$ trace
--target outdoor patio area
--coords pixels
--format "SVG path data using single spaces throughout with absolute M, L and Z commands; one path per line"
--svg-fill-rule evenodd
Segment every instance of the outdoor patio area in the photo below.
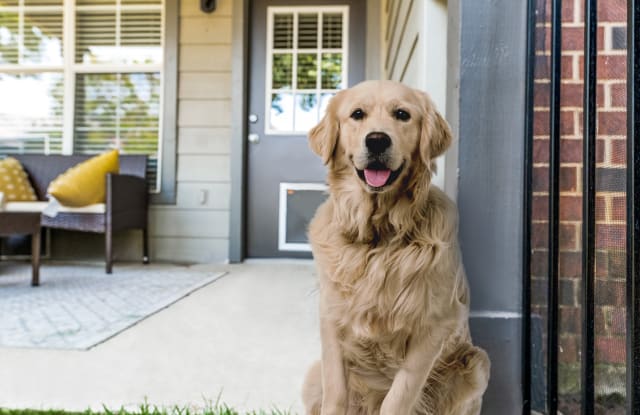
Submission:
M 116 266 L 111 277 L 119 290 L 116 296 L 125 308 L 136 298 L 143 300 L 152 297 L 154 284 L 140 278 L 140 274 L 160 280 L 169 272 L 174 280 L 194 278 L 201 273 L 203 278 L 191 285 L 195 289 L 177 288 L 175 298 L 160 300 L 160 310 L 88 348 L 58 346 L 54 348 L 0 346 L 0 407 L 73 410 L 136 407 L 145 401 L 158 406 L 186 405 L 200 407 L 218 399 L 239 410 L 278 409 L 301 413 L 300 390 L 306 368 L 321 354 L 317 318 L 317 293 L 313 264 L 309 261 L 250 262 L 240 265 L 212 265 L 182 266 L 153 264 L 149 266 L 128 264 Z M 96 299 L 96 287 L 100 288 L 105 280 L 94 271 L 103 269 L 102 264 L 44 264 L 41 273 L 41 287 L 30 287 L 29 266 L 1 263 L 0 268 L 0 299 L 6 307 L 10 299 L 1 296 L 12 290 L 22 297 L 21 306 L 36 309 L 44 305 L 28 297 L 42 298 L 44 292 L 47 303 L 65 301 L 64 291 L 72 290 L 97 310 L 95 318 L 105 320 L 104 304 Z M 68 324 L 81 326 L 91 313 L 74 306 L 78 311 L 77 321 Z M 124 276 L 135 282 L 128 291 L 119 279 Z M 51 325 L 63 323 L 50 321 L 42 324 L 42 330 L 49 330 Z M 0 326 L 10 323 L 7 314 L 0 316 Z M 115 300 L 107 301 L 112 314 Z M 63 329 L 57 336 L 67 337 Z M 13 301 L 14 310 L 21 308 Z M 6 335 L 0 342 L 8 342 Z

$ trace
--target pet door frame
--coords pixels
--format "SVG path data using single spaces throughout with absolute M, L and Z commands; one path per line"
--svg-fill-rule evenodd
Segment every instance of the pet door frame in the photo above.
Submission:
M 316 183 L 292 183 L 282 182 L 280 184 L 279 197 L 279 210 L 278 233 L 278 249 L 281 251 L 311 252 L 311 245 L 308 243 L 297 243 L 287 242 L 287 201 L 288 191 L 290 190 L 299 191 L 297 190 L 314 191 L 327 192 L 328 188 L 326 184 Z

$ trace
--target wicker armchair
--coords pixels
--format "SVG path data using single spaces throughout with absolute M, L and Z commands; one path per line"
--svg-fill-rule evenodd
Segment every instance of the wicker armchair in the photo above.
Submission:
M 143 155 L 120 155 L 120 174 L 107 174 L 106 179 L 106 200 L 104 213 L 91 213 L 59 212 L 55 217 L 41 216 L 41 223 L 43 227 L 105 234 L 105 249 L 106 273 L 112 273 L 113 253 L 113 232 L 126 229 L 138 229 L 142 230 L 143 246 L 143 263 L 147 264 L 149 260 L 148 247 L 148 190 L 146 180 L 146 171 L 147 157 Z M 25 155 L 11 155 L 19 160 L 28 174 L 39 200 L 46 200 L 46 194 L 49 183 L 69 168 L 91 157 L 86 155 L 65 156 L 61 155 L 37 155 L 33 154 Z

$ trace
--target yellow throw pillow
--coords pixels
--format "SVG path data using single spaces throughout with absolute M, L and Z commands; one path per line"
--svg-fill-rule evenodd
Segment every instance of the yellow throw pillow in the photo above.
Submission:
M 72 167 L 52 181 L 48 188 L 48 194 L 52 196 L 63 205 L 73 207 L 80 207 L 98 203 L 103 203 L 105 199 L 106 188 L 105 177 L 107 173 L 119 173 L 119 159 L 117 149 L 89 159 Z
M 8 157 L 0 161 L 0 192 L 4 193 L 5 197 L 5 201 L 33 201 L 37 200 L 35 192 L 29 181 L 28 177 L 21 164 L 16 158 Z

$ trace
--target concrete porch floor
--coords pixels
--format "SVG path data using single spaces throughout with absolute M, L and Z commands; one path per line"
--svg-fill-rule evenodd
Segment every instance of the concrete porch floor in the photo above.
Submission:
M 303 378 L 309 365 L 320 356 L 320 342 L 317 317 L 318 299 L 313 262 L 298 262 L 264 261 L 233 265 L 201 265 L 193 268 L 229 272 L 225 276 L 105 342 L 87 351 L 40 350 L 0 348 L 0 407 L 19 408 L 82 410 L 137 406 L 145 401 L 158 406 L 205 406 L 205 401 L 215 401 L 221 395 L 221 401 L 241 411 L 277 408 L 302 414 L 300 394 Z

